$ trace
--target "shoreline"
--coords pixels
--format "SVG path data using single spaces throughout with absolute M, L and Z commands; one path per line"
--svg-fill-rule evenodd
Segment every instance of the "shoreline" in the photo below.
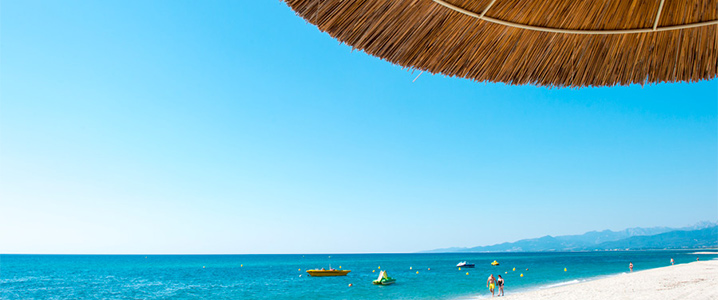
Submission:
M 617 299 L 677 299 L 681 298 L 690 299 L 718 299 L 718 275 L 718 260 L 713 259 L 682 264 L 628 273 L 623 273 L 601 278 L 591 279 L 561 285 L 552 287 L 541 287 L 516 293 L 507 294 L 499 299 L 516 300 L 540 299 L 563 300 L 583 299 L 590 300 Z M 481 295 L 479 299 L 491 298 L 491 296 Z

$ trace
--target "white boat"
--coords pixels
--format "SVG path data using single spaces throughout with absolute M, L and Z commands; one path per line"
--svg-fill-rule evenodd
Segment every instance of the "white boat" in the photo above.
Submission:
M 456 265 L 457 267 L 474 268 L 475 266 L 475 264 L 471 264 L 466 262 L 468 261 L 465 261 L 461 262 Z

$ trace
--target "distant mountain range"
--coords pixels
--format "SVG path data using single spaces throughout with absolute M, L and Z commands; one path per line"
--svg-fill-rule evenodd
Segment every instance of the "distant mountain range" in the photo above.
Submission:
M 421 251 L 427 253 L 466 252 L 532 252 L 555 251 L 577 251 L 627 249 L 633 250 L 650 249 L 673 249 L 718 247 L 718 223 L 704 221 L 691 226 L 680 228 L 657 227 L 649 228 L 631 228 L 620 231 L 613 231 L 609 230 L 588 232 L 582 235 L 548 236 L 537 238 L 520 240 L 515 242 L 467 248 L 458 247 Z

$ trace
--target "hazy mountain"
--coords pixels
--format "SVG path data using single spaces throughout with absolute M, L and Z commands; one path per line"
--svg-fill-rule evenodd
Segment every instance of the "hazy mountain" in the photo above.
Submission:
M 713 227 L 716 226 L 718 226 L 718 222 L 701 221 L 692 226 L 681 228 L 681 230 L 695 230 Z
M 434 253 L 443 252 L 524 252 L 547 251 L 566 251 L 625 248 L 639 249 L 658 248 L 674 248 L 703 247 L 713 245 L 718 246 L 718 236 L 714 235 L 711 242 L 711 231 L 700 231 L 706 229 L 718 230 L 718 223 L 708 222 L 700 222 L 694 225 L 681 228 L 656 227 L 648 228 L 631 228 L 620 231 L 605 230 L 601 231 L 593 231 L 580 235 L 570 235 L 553 237 L 547 236 L 531 239 L 527 239 L 493 245 L 468 248 L 455 247 L 425 251 Z M 666 241 L 663 247 L 660 241 Z
M 634 250 L 647 249 L 670 249 L 693 248 L 718 247 L 718 226 L 711 227 L 695 230 L 678 230 L 651 236 L 636 236 L 621 240 L 602 243 L 596 246 L 595 249 L 630 249 Z

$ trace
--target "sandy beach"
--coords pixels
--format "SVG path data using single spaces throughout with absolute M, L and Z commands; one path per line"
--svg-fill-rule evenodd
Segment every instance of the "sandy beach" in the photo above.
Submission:
M 570 285 L 516 294 L 508 294 L 500 299 L 508 300 L 537 299 L 565 300 L 574 299 L 590 300 L 619 299 L 690 299 L 694 300 L 705 299 L 718 299 L 718 260 L 711 260 L 707 261 L 700 261 L 656 269 L 634 272 L 597 280 Z

